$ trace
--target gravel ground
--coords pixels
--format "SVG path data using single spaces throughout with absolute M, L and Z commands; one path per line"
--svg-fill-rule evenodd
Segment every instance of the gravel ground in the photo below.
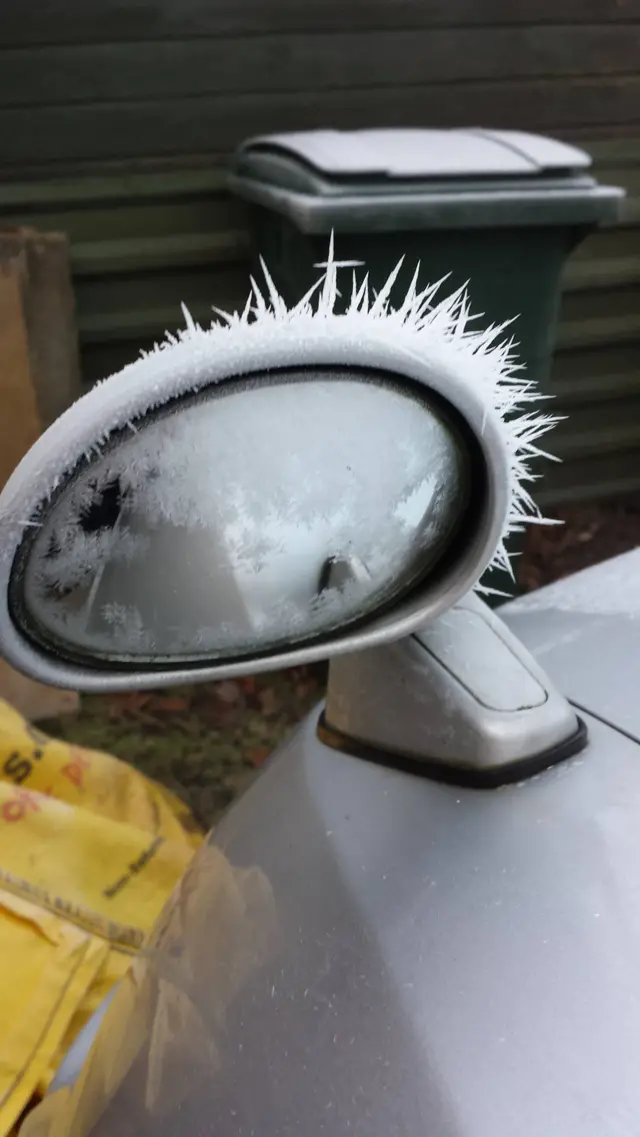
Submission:
M 518 566 L 518 584 L 522 590 L 529 591 L 640 546 L 640 495 L 587 504 L 569 506 L 549 513 L 561 521 L 563 526 L 533 527 L 529 532 L 528 544 Z
M 79 744 L 109 751 L 180 792 L 203 822 L 213 824 L 230 801 L 249 784 L 267 754 L 322 696 L 325 671 L 323 667 L 274 673 L 263 677 L 140 694 L 84 697 L 79 714 L 47 724 L 45 729 Z M 518 563 L 518 586 L 526 592 L 640 545 L 640 495 L 634 497 L 570 507 L 554 512 L 564 526 L 531 529 L 525 551 Z

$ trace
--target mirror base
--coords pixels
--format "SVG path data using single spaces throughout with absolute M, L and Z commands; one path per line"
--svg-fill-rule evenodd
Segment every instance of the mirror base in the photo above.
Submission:
M 403 641 L 331 660 L 326 707 L 320 729 L 321 741 L 338 749 L 454 784 L 490 788 L 524 780 L 581 752 L 587 744 L 587 731 L 568 702 L 553 686 L 545 673 L 494 611 L 472 594 L 436 620 Z
M 552 767 L 573 758 L 585 748 L 588 740 L 588 731 L 585 723 L 579 717 L 576 733 L 558 745 L 542 753 L 491 768 L 468 767 L 454 765 L 425 757 L 417 757 L 378 749 L 343 735 L 331 728 L 322 714 L 318 723 L 318 738 L 324 745 L 363 760 L 442 783 L 468 789 L 494 789 L 523 782 Z

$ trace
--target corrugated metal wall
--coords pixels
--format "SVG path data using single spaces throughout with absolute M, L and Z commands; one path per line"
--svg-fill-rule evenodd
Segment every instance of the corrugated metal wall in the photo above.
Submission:
M 640 485 L 640 131 L 638 136 L 601 141 L 584 139 L 586 149 L 594 155 L 596 172 L 600 180 L 624 186 L 628 191 L 620 226 L 595 233 L 574 253 L 565 272 L 563 300 L 550 391 L 558 398 L 553 408 L 569 418 L 555 430 L 551 449 L 564 460 L 546 474 L 542 499 L 563 500 L 638 489 Z
M 570 419 L 557 431 L 552 448 L 566 460 L 545 478 L 543 497 L 559 499 L 640 487 L 640 0 L 322 0 L 92 0 L 50 0 L 42 6 L 4 0 L 0 6 L 0 222 L 66 230 L 71 236 L 85 379 L 89 383 L 115 369 L 180 321 L 178 302 L 184 300 L 199 319 L 207 319 L 210 306 L 236 307 L 246 296 L 248 239 L 243 209 L 224 192 L 224 164 L 229 151 L 246 136 L 263 131 L 333 126 L 481 124 L 537 130 L 578 142 L 594 155 L 599 178 L 628 188 L 622 227 L 597 233 L 582 246 L 568 265 L 552 388 Z

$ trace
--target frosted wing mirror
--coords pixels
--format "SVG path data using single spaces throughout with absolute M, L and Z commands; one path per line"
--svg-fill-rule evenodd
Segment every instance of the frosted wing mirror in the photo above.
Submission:
M 470 335 L 462 292 L 435 304 L 436 288 L 410 289 L 402 312 L 389 309 L 388 288 L 375 298 L 355 287 L 347 314 L 334 313 L 339 267 L 331 256 L 317 289 L 288 312 L 266 274 L 268 303 L 256 285 L 247 309 L 204 331 L 186 315 L 187 328 L 85 395 L 52 426 L 25 457 L 0 497 L 0 648 L 15 665 L 46 682 L 103 690 L 225 675 L 329 657 L 402 637 L 448 608 L 473 587 L 489 564 L 501 555 L 502 537 L 526 504 L 513 470 L 524 466 L 525 450 L 504 418 L 527 387 L 508 375 L 509 353 L 492 334 Z
M 503 541 L 510 529 L 538 516 L 524 486 L 537 438 L 553 421 L 528 409 L 536 394 L 517 370 L 498 329 L 473 333 L 464 292 L 437 301 L 437 287 L 419 291 L 414 280 L 400 309 L 388 303 L 396 273 L 377 297 L 355 283 L 346 313 L 335 313 L 339 267 L 331 255 L 318 287 L 289 312 L 266 275 L 267 301 L 256 285 L 247 308 L 204 331 L 188 317 L 185 330 L 91 391 L 48 430 L 21 463 L 0 496 L 0 650 L 16 667 L 44 682 L 100 692 L 216 678 L 332 658 L 326 708 L 320 725 L 328 744 L 372 746 L 446 767 L 504 771 L 577 744 L 578 720 L 531 658 L 472 592 L 489 564 L 506 563 Z
M 143 666 L 237 659 L 311 641 L 352 626 L 406 596 L 436 570 L 471 519 L 473 444 L 461 420 L 421 387 L 375 371 L 318 367 L 258 374 L 210 387 L 200 394 L 175 400 L 110 437 L 99 455 L 80 461 L 29 528 L 13 571 L 9 595 L 14 616 L 25 635 L 71 659 Z

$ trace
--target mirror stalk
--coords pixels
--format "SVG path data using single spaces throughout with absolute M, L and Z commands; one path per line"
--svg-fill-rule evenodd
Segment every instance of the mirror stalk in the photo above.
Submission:
M 330 666 L 326 707 L 320 726 L 320 738 L 331 746 L 384 764 L 400 766 L 452 784 L 490 788 L 522 780 L 578 753 L 586 744 L 586 729 L 566 699 L 556 690 L 547 675 L 494 611 L 471 593 L 451 609 L 404 640 L 332 659 Z

